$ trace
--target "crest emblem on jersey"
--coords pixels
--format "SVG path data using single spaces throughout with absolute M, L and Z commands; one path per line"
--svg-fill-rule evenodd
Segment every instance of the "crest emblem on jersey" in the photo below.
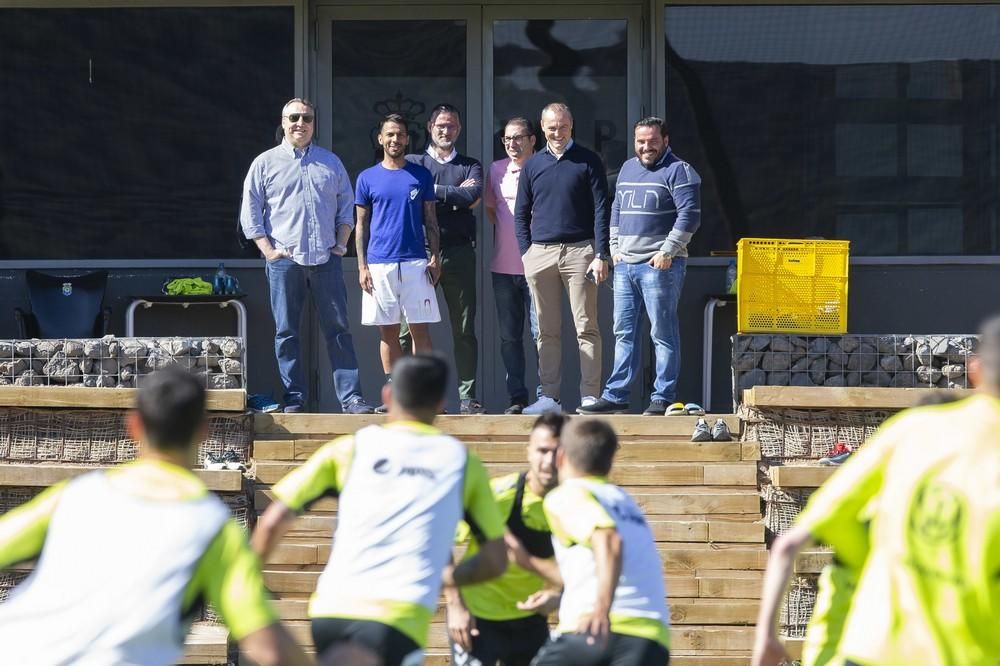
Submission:
M 376 461 L 373 466 L 373 471 L 379 474 L 386 474 L 390 472 L 392 468 L 391 462 L 387 458 L 383 458 Z
M 420 193 L 420 187 L 412 187 L 409 192 L 409 196 L 411 201 L 415 201 Z
M 71 282 L 63 282 L 62 285 L 62 294 L 67 297 L 72 295 L 73 291 L 73 287 Z

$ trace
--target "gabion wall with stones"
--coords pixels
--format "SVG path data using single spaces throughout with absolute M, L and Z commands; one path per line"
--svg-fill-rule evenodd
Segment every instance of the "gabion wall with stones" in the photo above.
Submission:
M 138 453 L 138 443 L 129 437 L 125 423 L 125 410 L 97 410 L 0 408 L 0 462 L 57 462 L 91 464 L 104 464 L 134 460 Z M 215 412 L 208 415 L 208 435 L 199 445 L 198 460 L 202 461 L 207 454 L 220 455 L 227 450 L 233 450 L 245 464 L 249 459 L 253 433 L 253 415 L 246 413 L 223 413 Z M 0 509 L 3 509 L 3 498 L 0 494 Z
M 737 335 L 733 337 L 732 369 L 736 403 L 740 402 L 742 390 L 756 386 L 791 386 L 968 388 L 966 365 L 969 356 L 975 352 L 978 339 L 973 335 L 873 335 L 807 336 L 776 334 L 772 335 Z
M 64 339 L 0 340 L 0 385 L 31 386 L 69 386 L 135 388 L 141 386 L 144 377 L 154 371 L 172 365 L 179 366 L 203 377 L 208 389 L 233 389 L 245 387 L 244 374 L 245 359 L 242 339 L 234 337 L 212 338 L 120 338 L 107 336 L 99 339 Z

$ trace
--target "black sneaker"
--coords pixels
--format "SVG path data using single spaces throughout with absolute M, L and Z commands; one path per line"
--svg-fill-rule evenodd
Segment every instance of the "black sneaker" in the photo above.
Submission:
M 383 404 L 378 406 L 374 409 L 374 413 L 377 414 L 387 414 L 388 410 L 388 409 L 387 405 Z
M 629 405 L 625 403 L 617 403 L 601 398 L 586 406 L 582 405 L 576 409 L 578 414 L 589 415 L 599 415 L 624 413 L 628 411 Z
M 648 407 L 644 410 L 643 415 L 646 416 L 661 416 L 665 415 L 668 405 L 666 401 L 662 400 L 651 400 Z
M 345 414 L 358 415 L 365 415 L 372 414 L 375 410 L 362 398 L 357 398 L 344 406 L 343 411 Z
M 283 413 L 301 413 L 305 410 L 301 403 L 287 403 L 283 409 Z
M 523 410 L 527 405 L 527 403 L 522 401 L 513 401 L 507 409 L 503 410 L 505 415 L 518 415 L 522 414 Z

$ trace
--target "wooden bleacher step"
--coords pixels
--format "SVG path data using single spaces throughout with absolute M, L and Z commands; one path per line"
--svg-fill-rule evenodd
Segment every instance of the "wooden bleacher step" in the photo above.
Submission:
M 25 487 L 44 487 L 94 471 L 110 469 L 118 465 L 97 465 L 58 463 L 18 463 L 0 462 L 0 486 Z M 243 473 L 237 470 L 216 470 L 194 469 L 194 474 L 200 478 L 210 490 L 217 492 L 238 492 L 242 490 L 244 478 Z

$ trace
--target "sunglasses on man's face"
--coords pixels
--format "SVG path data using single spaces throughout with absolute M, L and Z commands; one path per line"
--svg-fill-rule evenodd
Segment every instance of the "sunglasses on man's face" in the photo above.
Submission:
M 285 116 L 290 122 L 295 123 L 301 121 L 307 124 L 312 124 L 314 120 L 314 114 L 301 114 L 295 113 L 293 114 L 289 114 Z

